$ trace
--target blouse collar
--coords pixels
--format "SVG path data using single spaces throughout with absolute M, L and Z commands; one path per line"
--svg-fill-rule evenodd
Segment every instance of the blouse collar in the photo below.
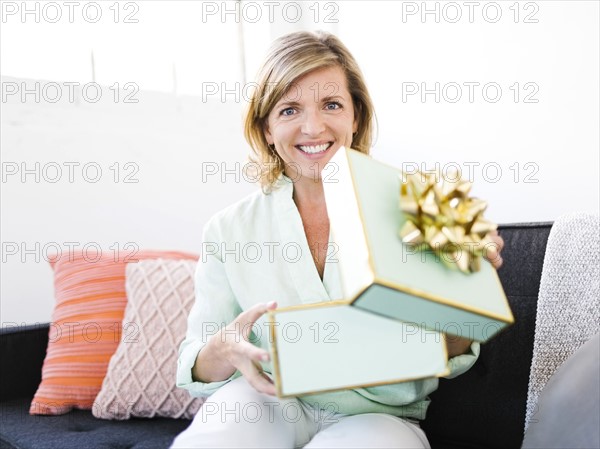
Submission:
M 282 173 L 274 183 L 272 192 L 275 203 L 275 213 L 280 230 L 282 249 L 288 258 L 287 266 L 302 302 L 306 304 L 311 303 L 328 301 L 342 298 L 341 286 L 339 269 L 330 232 L 327 249 L 328 253 L 322 282 L 315 266 L 305 233 L 301 217 L 293 198 L 294 182 Z

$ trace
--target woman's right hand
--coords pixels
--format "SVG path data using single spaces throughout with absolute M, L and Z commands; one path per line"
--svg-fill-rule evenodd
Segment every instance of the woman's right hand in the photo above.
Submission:
M 194 379 L 208 382 L 228 379 L 237 369 L 258 392 L 276 396 L 276 390 L 272 380 L 263 372 L 260 362 L 269 361 L 270 357 L 269 352 L 250 343 L 249 339 L 252 328 L 256 321 L 269 310 L 274 310 L 277 306 L 277 302 L 273 301 L 268 303 L 260 303 L 239 314 L 234 321 L 222 329 L 208 340 L 206 346 L 199 352 L 193 369 Z

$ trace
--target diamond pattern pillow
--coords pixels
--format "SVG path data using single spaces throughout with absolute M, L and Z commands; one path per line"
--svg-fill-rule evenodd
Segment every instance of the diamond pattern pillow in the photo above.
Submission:
M 175 386 L 178 349 L 185 336 L 188 314 L 194 301 L 194 274 L 197 261 L 156 259 L 143 261 L 126 266 L 126 289 L 128 300 L 122 325 L 132 328 L 128 335 L 124 330 L 122 339 L 109 364 L 107 374 L 92 409 L 93 415 L 98 418 L 123 420 L 132 417 L 150 418 L 157 417 L 186 418 L 191 420 L 202 404 L 204 399 L 191 397 L 188 392 Z

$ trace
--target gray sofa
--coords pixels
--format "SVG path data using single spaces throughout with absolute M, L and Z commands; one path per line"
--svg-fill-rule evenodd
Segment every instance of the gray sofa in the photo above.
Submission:
M 431 395 L 432 402 L 422 426 L 434 448 L 518 448 L 522 445 L 530 365 L 532 357 L 538 293 L 546 245 L 552 223 L 503 224 L 498 230 L 506 242 L 503 252 L 504 264 L 498 272 L 516 319 L 516 324 L 482 347 L 480 358 L 470 371 L 452 380 L 441 379 L 439 389 Z M 126 421 L 107 421 L 94 418 L 90 411 L 76 410 L 62 416 L 29 416 L 28 411 L 30 402 L 39 383 L 48 337 L 48 323 L 44 324 L 2 329 L 0 336 L 0 424 L 0 448 L 137 448 L 167 448 L 177 434 L 188 426 L 191 421 L 171 419 L 133 419 Z

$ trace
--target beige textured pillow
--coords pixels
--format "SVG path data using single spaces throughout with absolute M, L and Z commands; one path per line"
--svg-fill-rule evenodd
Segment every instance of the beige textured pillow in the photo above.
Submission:
M 127 303 L 123 320 L 123 331 L 121 341 L 109 364 L 107 374 L 92 409 L 93 415 L 98 418 L 123 420 L 132 417 L 150 418 L 155 417 L 185 418 L 192 419 L 204 400 L 191 397 L 188 392 L 175 386 L 178 348 L 185 336 L 188 314 L 194 300 L 194 274 L 197 261 L 155 259 L 141 261 L 135 264 L 128 264 L 126 271 L 126 283 Z

